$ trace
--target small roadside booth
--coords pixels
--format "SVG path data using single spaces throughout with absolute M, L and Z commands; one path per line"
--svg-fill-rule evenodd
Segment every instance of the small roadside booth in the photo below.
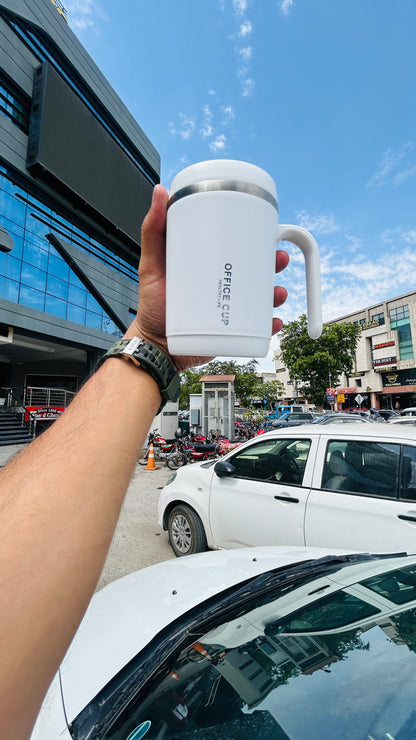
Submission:
M 234 438 L 234 427 L 235 423 L 234 414 L 235 395 L 234 388 L 235 375 L 206 375 L 201 378 L 202 386 L 202 433 L 207 437 L 211 431 L 217 436 L 223 436 L 231 440 Z

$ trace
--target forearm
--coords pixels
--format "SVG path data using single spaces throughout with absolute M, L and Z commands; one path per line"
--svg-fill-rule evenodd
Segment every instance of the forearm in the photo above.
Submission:
M 70 406 L 51 428 L 30 445 L 0 473 L 0 639 L 8 648 L 0 657 L 0 693 L 3 708 L 10 717 L 14 701 L 22 707 L 22 690 L 28 695 L 27 720 L 22 716 L 22 735 L 17 735 L 13 725 L 14 738 L 25 737 L 36 712 L 33 702 L 39 703 L 72 637 L 74 629 L 84 612 L 101 571 L 125 493 L 141 446 L 160 403 L 159 389 L 149 375 L 122 359 L 108 359 L 82 389 Z M 0 736 L 8 737 L 0 720 Z

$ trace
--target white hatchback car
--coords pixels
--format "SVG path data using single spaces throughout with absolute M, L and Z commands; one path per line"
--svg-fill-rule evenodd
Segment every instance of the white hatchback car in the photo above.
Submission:
M 170 542 L 176 555 L 180 556 L 210 549 L 247 546 L 278 545 L 333 547 L 379 552 L 409 550 L 416 550 L 416 429 L 412 428 L 373 423 L 352 425 L 308 425 L 269 432 L 246 443 L 226 455 L 222 460 L 185 466 L 172 475 L 159 497 L 159 523 L 169 534 Z

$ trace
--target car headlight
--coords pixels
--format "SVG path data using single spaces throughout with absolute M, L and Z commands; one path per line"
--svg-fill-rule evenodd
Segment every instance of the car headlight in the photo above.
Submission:
M 175 479 L 177 475 L 177 472 L 175 471 L 173 472 L 172 472 L 167 480 L 167 481 L 165 485 L 166 486 L 172 483 Z

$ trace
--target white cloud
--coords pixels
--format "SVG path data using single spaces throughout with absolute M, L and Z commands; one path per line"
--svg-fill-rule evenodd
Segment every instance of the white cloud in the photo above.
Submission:
M 321 213 L 310 215 L 307 211 L 303 210 L 296 214 L 299 225 L 315 234 L 326 234 L 338 231 L 340 228 L 337 224 L 332 213 Z
M 221 152 L 225 150 L 227 141 L 226 136 L 223 134 L 219 134 L 221 135 L 216 136 L 214 140 L 210 142 L 209 149 L 210 147 L 211 152 L 215 154 L 221 151 Z
M 186 140 L 190 139 L 193 135 L 195 130 L 196 122 L 194 117 L 190 117 L 183 113 L 178 114 L 179 121 L 179 125 L 177 126 L 172 122 L 169 123 L 169 129 L 172 135 L 179 135 L 182 139 Z
M 399 148 L 386 150 L 383 155 L 377 170 L 367 183 L 366 187 L 370 189 L 378 189 L 384 186 L 389 185 L 397 186 L 414 175 L 416 172 L 416 163 L 414 163 L 414 156 L 412 156 L 414 148 L 414 141 L 409 141 Z
M 243 16 L 247 8 L 247 0 L 233 0 L 233 5 L 234 11 L 237 17 L 240 18 Z
M 234 111 L 231 106 L 222 106 L 221 109 L 222 112 L 224 117 L 223 124 L 227 124 L 230 120 L 235 119 L 235 115 Z
M 247 61 L 251 59 L 253 51 L 251 46 L 243 48 L 239 50 L 239 52 L 244 61 Z
M 248 20 L 247 20 L 240 24 L 239 37 L 244 37 L 251 34 L 253 27 L 252 22 Z
M 100 17 L 104 17 L 97 3 L 92 0 L 65 0 L 64 4 L 67 11 L 68 23 L 73 30 L 84 30 L 93 26 L 95 18 L 94 15 Z
M 245 97 L 249 97 L 253 94 L 255 86 L 255 82 L 254 79 L 250 78 L 243 78 L 241 84 L 241 88 L 242 96 Z
M 207 138 L 213 136 L 213 128 L 212 124 L 213 116 L 212 112 L 208 105 L 204 105 L 202 111 L 203 109 L 203 122 L 200 131 L 202 138 Z
M 293 5 L 294 0 L 281 0 L 280 4 L 280 8 L 283 14 L 287 15 L 292 7 Z

